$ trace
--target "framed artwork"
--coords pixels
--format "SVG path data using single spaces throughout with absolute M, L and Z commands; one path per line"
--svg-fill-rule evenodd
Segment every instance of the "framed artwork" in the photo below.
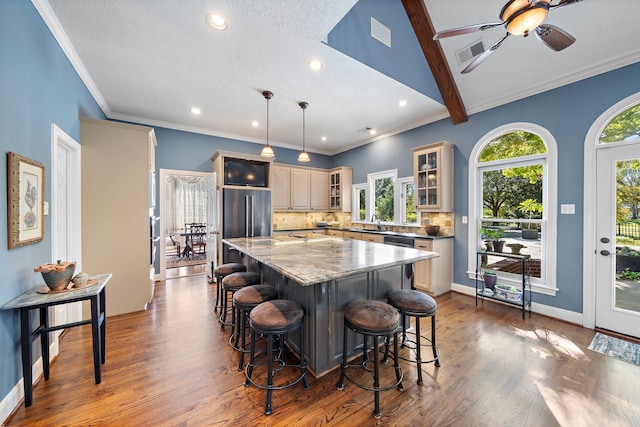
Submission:
M 42 241 L 44 237 L 44 165 L 35 161 L 9 151 L 7 155 L 8 211 L 8 248 L 11 249 Z

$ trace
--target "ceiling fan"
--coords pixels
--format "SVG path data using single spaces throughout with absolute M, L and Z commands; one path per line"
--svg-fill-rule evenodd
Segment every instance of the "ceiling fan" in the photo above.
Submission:
M 490 56 L 511 35 L 522 35 L 527 37 L 532 30 L 539 40 L 554 51 L 561 51 L 575 42 L 575 38 L 563 30 L 553 25 L 543 23 L 549 11 L 578 2 L 583 0 L 560 0 L 558 4 L 551 4 L 551 0 L 510 0 L 505 4 L 500 13 L 500 21 L 473 25 L 438 32 L 434 36 L 434 40 L 485 30 L 504 25 L 507 31 L 505 36 L 492 45 L 462 70 L 463 74 L 469 73 Z

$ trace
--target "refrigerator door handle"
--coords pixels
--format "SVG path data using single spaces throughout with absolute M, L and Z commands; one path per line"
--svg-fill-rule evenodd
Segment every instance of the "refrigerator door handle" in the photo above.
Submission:
M 250 234 L 249 223 L 250 212 L 249 201 L 250 196 L 246 195 L 245 196 L 245 237 L 249 237 Z
M 255 201 L 253 196 L 250 196 L 251 204 L 251 237 L 255 237 L 254 222 L 255 224 L 255 210 L 254 212 L 255 206 Z

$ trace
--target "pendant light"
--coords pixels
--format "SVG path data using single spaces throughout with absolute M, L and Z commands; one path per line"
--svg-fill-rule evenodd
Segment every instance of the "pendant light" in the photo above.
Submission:
M 273 97 L 273 93 L 269 91 L 263 91 L 262 94 L 267 101 L 267 108 L 266 131 L 266 143 L 262 150 L 260 155 L 263 157 L 273 158 L 275 155 L 273 150 L 269 144 L 269 100 Z
M 306 148 L 305 143 L 305 111 L 309 103 L 305 102 L 300 102 L 299 105 L 302 109 L 303 115 L 303 134 L 302 136 L 303 148 L 299 155 L 298 160 L 300 162 L 309 162 L 310 158 L 308 154 L 305 149 Z

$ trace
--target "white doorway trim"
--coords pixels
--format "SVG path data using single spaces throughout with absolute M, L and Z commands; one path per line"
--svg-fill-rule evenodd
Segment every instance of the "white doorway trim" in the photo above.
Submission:
M 595 328 L 596 296 L 596 252 L 597 248 L 596 219 L 596 172 L 596 151 L 598 147 L 599 138 L 607 124 L 615 117 L 627 109 L 640 103 L 640 92 L 620 101 L 608 109 L 594 121 L 585 138 L 584 157 L 584 207 L 583 230 L 583 326 L 591 329 Z
M 64 258 L 69 261 L 76 261 L 76 272 L 82 271 L 81 225 L 81 145 L 56 125 L 52 123 L 51 128 L 52 139 L 51 144 L 51 201 L 52 251 L 52 260 Z M 54 313 L 54 320 L 55 324 L 75 322 L 82 319 L 82 308 L 80 302 L 58 306 Z M 64 242 L 64 248 L 60 248 L 59 242 Z M 56 347 L 58 340 L 58 333 L 55 337 Z M 64 161 L 60 161 L 63 157 Z
M 166 175 L 191 176 L 199 176 L 207 178 L 211 176 L 211 172 L 198 172 L 181 170 L 159 169 L 159 204 L 160 226 L 160 232 L 159 271 L 156 277 L 156 281 L 162 281 L 166 280 L 166 242 L 164 234 L 164 230 L 166 229 L 166 222 L 165 207 L 166 203 L 165 188 Z

